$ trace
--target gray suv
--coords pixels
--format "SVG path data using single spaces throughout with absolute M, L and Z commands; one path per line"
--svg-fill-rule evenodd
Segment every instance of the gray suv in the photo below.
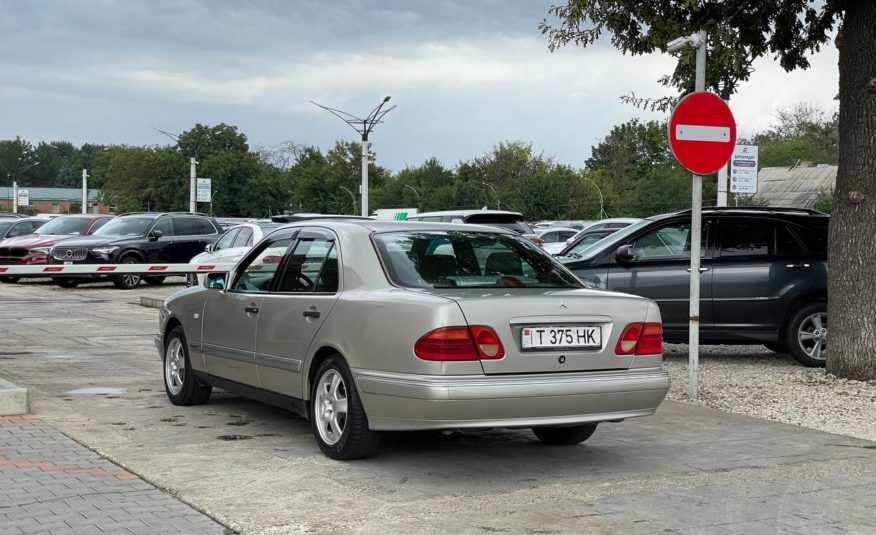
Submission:
M 708 344 L 762 344 L 774 351 L 788 353 L 806 366 L 825 366 L 827 345 L 827 240 L 829 216 L 812 210 L 771 208 L 708 208 L 703 211 L 701 286 L 701 342 Z M 664 322 L 664 339 L 669 342 L 684 343 L 688 341 L 690 236 L 690 210 L 650 217 L 617 232 L 577 255 L 562 257 L 561 261 L 581 279 L 596 287 L 648 297 L 658 302 Z

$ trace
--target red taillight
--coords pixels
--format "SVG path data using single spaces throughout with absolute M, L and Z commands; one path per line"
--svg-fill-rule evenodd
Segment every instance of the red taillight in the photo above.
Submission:
M 474 337 L 476 345 L 480 354 L 480 359 L 500 359 L 504 357 L 504 349 L 493 328 L 482 326 L 473 326 L 470 328 Z
M 662 324 L 658 323 L 634 323 L 626 326 L 622 332 L 618 340 L 615 351 L 616 355 L 650 355 L 662 353 Z
M 543 246 L 544 242 L 544 240 L 538 237 L 533 237 L 529 238 L 531 242 L 541 247 Z
M 472 327 L 447 327 L 434 330 L 421 337 L 414 346 L 414 352 L 417 357 L 424 360 L 439 361 L 463 361 L 483 359 L 500 359 L 504 357 L 504 349 L 495 332 L 489 327 L 476 326 Z

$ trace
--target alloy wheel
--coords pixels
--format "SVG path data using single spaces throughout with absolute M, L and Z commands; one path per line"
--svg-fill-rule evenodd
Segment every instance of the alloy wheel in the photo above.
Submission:
M 827 314 L 822 312 L 817 312 L 806 317 L 799 325 L 797 336 L 798 343 L 803 350 L 809 357 L 819 360 L 826 360 L 828 335 L 827 330 Z
M 168 346 L 165 355 L 164 370 L 167 387 L 171 394 L 175 396 L 179 394 L 182 390 L 185 378 L 185 356 L 182 344 L 178 337 L 173 337 Z
M 348 408 L 347 389 L 343 377 L 336 369 L 328 369 L 321 377 L 318 383 L 316 402 L 314 406 L 314 416 L 320 437 L 327 445 L 334 445 L 339 441 L 344 431 L 346 425 Z

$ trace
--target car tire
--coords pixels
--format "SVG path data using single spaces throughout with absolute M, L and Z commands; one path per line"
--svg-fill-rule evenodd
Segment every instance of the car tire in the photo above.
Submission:
M 379 435 L 370 429 L 363 406 L 348 366 L 340 355 L 335 354 L 323 361 L 314 375 L 315 379 L 312 385 L 309 411 L 313 433 L 319 447 L 326 456 L 336 460 L 348 460 L 365 458 L 374 454 L 379 444 Z M 341 400 L 346 411 L 341 409 Z
M 555 445 L 575 445 L 585 441 L 590 438 L 597 428 L 598 424 L 589 424 L 580 426 L 568 427 L 542 427 L 532 428 L 533 432 L 540 441 L 546 444 Z
M 817 302 L 803 306 L 792 316 L 786 327 L 784 339 L 788 347 L 788 353 L 804 366 L 813 367 L 825 367 L 827 355 L 827 302 Z
M 187 341 L 182 327 L 176 326 L 166 337 L 164 354 L 162 359 L 165 390 L 168 398 L 174 405 L 187 406 L 203 404 L 207 402 L 212 392 L 212 387 L 201 383 L 192 372 Z
M 111 279 L 116 288 L 128 290 L 136 288 L 139 284 L 142 278 L 138 275 L 128 274 L 122 274 L 118 275 L 113 275 Z M 127 255 L 122 258 L 119 263 L 122 264 L 137 264 L 141 263 L 139 258 L 133 255 Z
M 21 278 L 22 277 L 16 276 L 3 276 L 1 277 L 0 278 L 0 283 L 8 283 L 13 284 L 18 282 Z
M 54 277 L 53 281 L 57 286 L 68 289 L 75 288 L 81 283 L 81 279 L 73 277 Z
M 166 277 L 164 276 L 155 276 L 153 277 L 143 277 L 143 279 L 147 285 L 153 286 L 160 285 L 165 281 Z
M 768 349 L 773 352 L 781 354 L 787 354 L 789 353 L 788 349 L 783 342 L 775 342 L 773 343 L 767 343 L 763 345 Z

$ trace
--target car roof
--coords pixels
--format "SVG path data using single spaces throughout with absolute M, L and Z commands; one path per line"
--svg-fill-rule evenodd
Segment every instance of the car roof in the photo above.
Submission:
M 815 210 L 802 208 L 764 207 L 705 207 L 701 210 L 703 215 L 759 216 L 770 216 L 789 219 L 802 218 L 815 218 L 827 221 L 830 217 L 829 215 Z M 687 210 L 656 215 L 645 218 L 645 219 L 657 221 L 674 217 L 685 216 L 689 216 L 692 210 Z
M 456 210 L 440 211 L 419 213 L 411 216 L 407 219 L 422 217 L 449 216 L 457 216 L 466 217 L 477 214 L 485 214 L 508 215 L 523 216 L 520 212 L 505 211 L 499 210 L 486 210 L 473 209 L 469 210 Z
M 517 233 L 507 229 L 487 225 L 454 223 L 380 220 L 328 219 L 320 220 L 306 220 L 284 225 L 280 228 L 327 228 L 341 232 L 354 233 L 393 232 L 416 231 L 449 231 L 470 232 L 474 231 L 518 235 Z

